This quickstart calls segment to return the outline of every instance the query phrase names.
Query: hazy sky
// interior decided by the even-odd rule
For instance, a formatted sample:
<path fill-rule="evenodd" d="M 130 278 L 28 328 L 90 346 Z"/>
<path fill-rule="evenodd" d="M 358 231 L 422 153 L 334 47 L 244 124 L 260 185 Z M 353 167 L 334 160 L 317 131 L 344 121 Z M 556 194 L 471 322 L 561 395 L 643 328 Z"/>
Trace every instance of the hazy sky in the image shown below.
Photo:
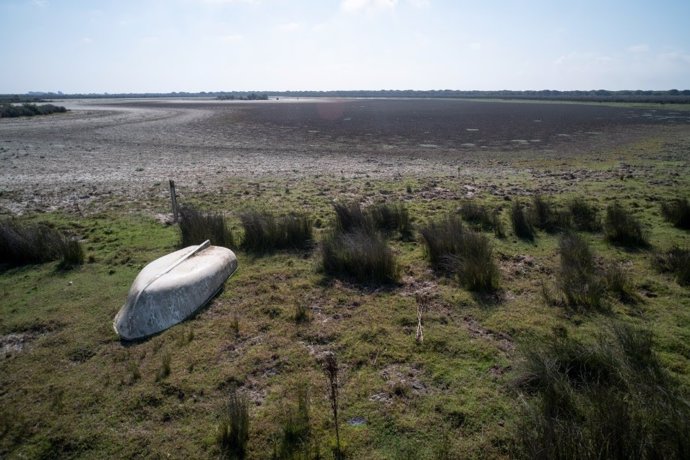
<path fill-rule="evenodd" d="M 690 1 L 586 0 L 501 1 L 481 0 L 113 0 L 0 0 L 0 93 L 35 91 L 91 92 L 151 92 L 241 90 L 418 89 L 690 89 Z"/>

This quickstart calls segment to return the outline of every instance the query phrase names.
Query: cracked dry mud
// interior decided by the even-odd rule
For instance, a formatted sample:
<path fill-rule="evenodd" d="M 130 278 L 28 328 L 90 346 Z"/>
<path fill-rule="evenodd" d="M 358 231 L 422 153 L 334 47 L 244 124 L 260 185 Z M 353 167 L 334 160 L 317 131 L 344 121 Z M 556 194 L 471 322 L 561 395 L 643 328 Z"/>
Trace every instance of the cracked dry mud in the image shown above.
<path fill-rule="evenodd" d="M 191 191 L 214 192 L 235 178 L 279 177 L 300 180 L 316 176 L 389 178 L 450 176 L 467 177 L 499 177 L 518 172 L 531 174 L 547 193 L 556 181 L 571 182 L 594 175 L 632 174 L 626 171 L 575 171 L 549 173 L 520 169 L 520 159 L 571 157 L 577 155 L 590 158 L 655 132 L 686 135 L 690 124 L 690 112 L 681 112 L 569 104 L 536 104 L 450 100 L 358 99 L 287 100 L 260 102 L 234 102 L 205 99 L 157 99 L 149 100 L 76 100 L 61 102 L 71 110 L 67 113 L 43 117 L 0 120 L 0 215 L 55 210 L 95 211 L 120 204 L 138 202 L 145 208 L 147 201 L 165 198 L 170 177 Z M 521 194 L 522 190 L 496 190 L 495 184 L 473 185 L 473 192 Z"/>

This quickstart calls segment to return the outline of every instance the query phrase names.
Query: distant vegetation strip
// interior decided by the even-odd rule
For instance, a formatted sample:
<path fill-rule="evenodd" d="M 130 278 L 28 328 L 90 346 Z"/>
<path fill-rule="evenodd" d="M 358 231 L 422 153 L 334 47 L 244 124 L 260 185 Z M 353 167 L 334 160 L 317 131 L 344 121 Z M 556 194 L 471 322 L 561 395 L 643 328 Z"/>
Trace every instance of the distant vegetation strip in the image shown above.
<path fill-rule="evenodd" d="M 0 118 L 24 117 L 29 116 L 47 115 L 54 113 L 63 113 L 68 110 L 62 106 L 57 106 L 50 104 L 37 105 L 35 104 L 25 103 L 21 105 L 7 104 L 0 104 Z"/>
<path fill-rule="evenodd" d="M 22 102 L 34 98 L 66 99 L 85 98 L 122 98 L 189 97 L 214 97 L 219 99 L 264 100 L 270 96 L 279 97 L 351 97 L 406 98 L 441 98 L 486 99 L 539 100 L 564 101 L 638 103 L 661 103 L 690 104 L 690 89 L 680 90 L 676 89 L 664 90 L 625 90 L 613 91 L 601 89 L 593 90 L 576 90 L 572 91 L 542 90 L 515 91 L 511 90 L 484 91 L 450 90 L 443 90 L 364 90 L 304 91 L 215 91 L 211 92 L 129 93 L 112 94 L 104 93 L 89 93 L 69 94 L 46 92 L 33 92 L 22 95 L 0 95 L 0 102 L 4 102 L 11 98 L 18 98 L 17 102 Z"/>

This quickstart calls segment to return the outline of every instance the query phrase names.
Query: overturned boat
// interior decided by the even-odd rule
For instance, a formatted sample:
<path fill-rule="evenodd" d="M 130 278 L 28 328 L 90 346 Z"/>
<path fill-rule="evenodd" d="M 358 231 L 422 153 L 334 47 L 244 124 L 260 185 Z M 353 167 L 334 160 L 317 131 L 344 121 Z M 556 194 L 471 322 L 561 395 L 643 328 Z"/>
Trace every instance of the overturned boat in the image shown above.
<path fill-rule="evenodd" d="M 146 265 L 135 279 L 130 289 L 126 302 L 114 318 L 113 325 L 116 332 L 122 339 L 133 340 L 153 335 L 181 322 L 192 315 L 209 301 L 222 287 L 225 281 L 236 271 L 238 264 L 235 254 L 229 249 L 218 246 L 211 246 L 208 240 L 200 245 L 187 247 L 164 256 Z"/>

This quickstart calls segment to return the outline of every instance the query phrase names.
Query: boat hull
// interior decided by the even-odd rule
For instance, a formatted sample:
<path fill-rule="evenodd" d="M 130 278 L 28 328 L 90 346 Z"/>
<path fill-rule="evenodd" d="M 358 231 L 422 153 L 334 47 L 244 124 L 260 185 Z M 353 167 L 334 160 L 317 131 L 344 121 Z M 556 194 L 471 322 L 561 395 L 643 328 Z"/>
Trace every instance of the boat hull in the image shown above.
<path fill-rule="evenodd" d="M 227 278 L 236 271 L 238 265 L 236 255 L 226 247 L 210 246 L 200 250 L 201 246 L 192 246 L 164 256 L 150 263 L 141 271 L 132 284 L 126 302 L 115 317 L 113 324 L 115 331 L 122 339 L 131 340 L 143 338 L 160 332 L 187 319 L 210 300 L 222 287 Z"/>

